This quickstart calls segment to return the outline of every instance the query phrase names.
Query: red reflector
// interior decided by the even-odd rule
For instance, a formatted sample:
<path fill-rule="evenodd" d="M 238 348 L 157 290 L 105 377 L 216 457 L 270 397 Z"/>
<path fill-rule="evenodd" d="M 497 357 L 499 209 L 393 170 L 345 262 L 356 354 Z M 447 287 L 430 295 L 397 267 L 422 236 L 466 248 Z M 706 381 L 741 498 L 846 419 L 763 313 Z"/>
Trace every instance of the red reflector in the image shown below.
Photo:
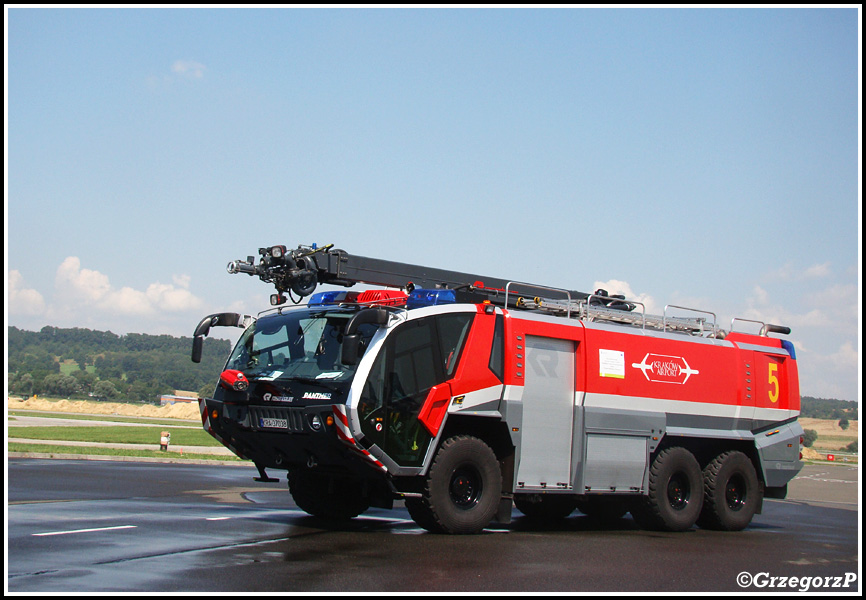
<path fill-rule="evenodd" d="M 249 386 L 249 382 L 243 373 L 239 370 L 227 369 L 220 374 L 220 383 L 225 387 L 237 391 L 245 391 Z"/>

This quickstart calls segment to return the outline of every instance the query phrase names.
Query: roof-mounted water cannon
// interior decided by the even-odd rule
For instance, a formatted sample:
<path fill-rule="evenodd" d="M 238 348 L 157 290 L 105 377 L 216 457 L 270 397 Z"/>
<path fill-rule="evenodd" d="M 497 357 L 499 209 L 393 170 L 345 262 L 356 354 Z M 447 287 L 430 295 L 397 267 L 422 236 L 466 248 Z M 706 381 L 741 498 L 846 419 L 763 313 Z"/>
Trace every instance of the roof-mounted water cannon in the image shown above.
<path fill-rule="evenodd" d="M 277 306 L 285 303 L 287 299 L 285 293 L 298 295 L 299 299 L 314 293 L 319 281 L 319 266 L 314 258 L 314 254 L 327 252 L 334 244 L 330 244 L 319 248 L 314 245 L 310 247 L 300 246 L 296 249 L 289 251 L 285 245 L 277 245 L 259 249 L 260 260 L 256 264 L 254 256 L 248 256 L 246 261 L 240 259 L 228 263 L 227 270 L 230 274 L 243 273 L 253 276 L 257 276 L 263 281 L 274 284 L 278 293 L 271 295 L 270 301 L 272 305 Z"/>
<path fill-rule="evenodd" d="M 519 294 L 528 289 L 539 289 L 531 284 L 521 284 L 504 279 L 354 255 L 337 248 L 332 244 L 319 247 L 314 244 L 289 250 L 284 244 L 259 249 L 258 263 L 253 256 L 228 263 L 228 273 L 244 273 L 257 276 L 263 281 L 274 285 L 277 293 L 272 295 L 270 301 L 273 306 L 280 306 L 290 299 L 297 303 L 304 297 L 311 295 L 319 284 L 347 287 L 362 284 L 399 289 L 410 296 L 415 288 L 423 290 L 450 290 L 449 301 L 507 303 L 508 291 Z M 620 310 L 631 310 L 635 307 L 614 296 L 605 300 L 604 304 Z M 566 295 L 573 301 L 585 300 L 589 294 L 572 290 L 558 290 L 559 294 Z M 446 294 L 436 294 L 436 304 L 444 302 Z"/>

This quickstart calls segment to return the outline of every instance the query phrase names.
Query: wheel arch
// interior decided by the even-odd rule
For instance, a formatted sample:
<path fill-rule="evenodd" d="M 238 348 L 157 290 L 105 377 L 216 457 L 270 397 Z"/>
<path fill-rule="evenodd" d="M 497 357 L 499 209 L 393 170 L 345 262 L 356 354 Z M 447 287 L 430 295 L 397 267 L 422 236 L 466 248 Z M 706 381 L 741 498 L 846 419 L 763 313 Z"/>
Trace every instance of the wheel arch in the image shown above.
<path fill-rule="evenodd" d="M 765 480 L 759 454 L 753 439 L 738 439 L 680 435 L 666 435 L 650 457 L 650 462 L 663 450 L 677 446 L 683 447 L 691 452 L 696 458 L 702 469 L 706 467 L 715 457 L 725 452 L 738 451 L 747 456 L 752 463 L 758 476 L 761 485 L 765 485 Z"/>
<path fill-rule="evenodd" d="M 503 491 L 507 493 L 512 490 L 514 475 L 515 447 L 512 442 L 507 424 L 503 421 L 494 417 L 486 417 L 471 415 L 452 414 L 446 419 L 441 436 L 439 436 L 438 445 L 440 445 L 446 440 L 457 435 L 469 435 L 482 440 L 492 449 L 499 462 L 502 475 L 502 483 Z"/>

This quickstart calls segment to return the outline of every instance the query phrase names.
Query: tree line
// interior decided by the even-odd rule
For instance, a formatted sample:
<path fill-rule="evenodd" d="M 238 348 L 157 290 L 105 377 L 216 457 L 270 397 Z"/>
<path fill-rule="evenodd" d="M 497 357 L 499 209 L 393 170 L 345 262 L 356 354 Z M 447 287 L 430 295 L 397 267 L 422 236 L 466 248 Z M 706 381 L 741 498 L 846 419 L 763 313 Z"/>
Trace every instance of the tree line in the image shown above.
<path fill-rule="evenodd" d="M 8 388 L 11 393 L 22 396 L 43 395 L 68 398 L 90 398 L 157 403 L 160 395 L 171 394 L 177 389 L 197 392 L 201 395 L 210 395 L 232 347 L 228 340 L 205 339 L 201 364 L 190 361 L 192 338 L 132 333 L 123 335 L 80 328 L 61 328 L 46 326 L 36 333 L 9 326 L 8 331 Z"/>
<path fill-rule="evenodd" d="M 231 348 L 229 340 L 205 339 L 201 364 L 192 363 L 189 357 L 193 338 L 132 333 L 123 335 L 83 328 L 62 328 L 46 326 L 36 333 L 9 326 L 8 331 L 8 388 L 11 393 L 26 396 L 37 394 L 65 397 L 94 397 L 149 402 L 156 402 L 161 394 L 170 394 L 176 389 L 197 391 L 203 396 L 211 393 Z M 857 402 L 801 396 L 801 417 L 839 420 L 856 419 L 859 410 Z M 61 364 L 73 364 L 73 368 L 61 369 Z"/>
<path fill-rule="evenodd" d="M 801 417 L 806 418 L 829 419 L 838 421 L 843 419 L 847 419 L 857 420 L 858 412 L 858 403 L 854 401 L 848 401 L 833 399 L 818 398 L 807 396 L 801 396 Z"/>

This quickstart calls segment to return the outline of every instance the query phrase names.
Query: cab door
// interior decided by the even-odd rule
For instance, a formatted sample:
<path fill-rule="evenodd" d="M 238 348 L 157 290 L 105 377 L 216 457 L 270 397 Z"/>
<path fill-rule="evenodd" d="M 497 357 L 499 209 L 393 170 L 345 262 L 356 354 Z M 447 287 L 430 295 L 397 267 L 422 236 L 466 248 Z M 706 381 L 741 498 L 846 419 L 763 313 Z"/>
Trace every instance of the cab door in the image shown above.
<path fill-rule="evenodd" d="M 444 382 L 452 376 L 473 318 L 474 313 L 449 313 L 407 321 L 397 326 L 386 339 L 365 382 L 358 406 L 358 414 L 362 431 L 367 438 L 381 448 L 393 461 L 402 466 L 420 467 L 433 437 L 417 418 L 432 387 Z"/>

